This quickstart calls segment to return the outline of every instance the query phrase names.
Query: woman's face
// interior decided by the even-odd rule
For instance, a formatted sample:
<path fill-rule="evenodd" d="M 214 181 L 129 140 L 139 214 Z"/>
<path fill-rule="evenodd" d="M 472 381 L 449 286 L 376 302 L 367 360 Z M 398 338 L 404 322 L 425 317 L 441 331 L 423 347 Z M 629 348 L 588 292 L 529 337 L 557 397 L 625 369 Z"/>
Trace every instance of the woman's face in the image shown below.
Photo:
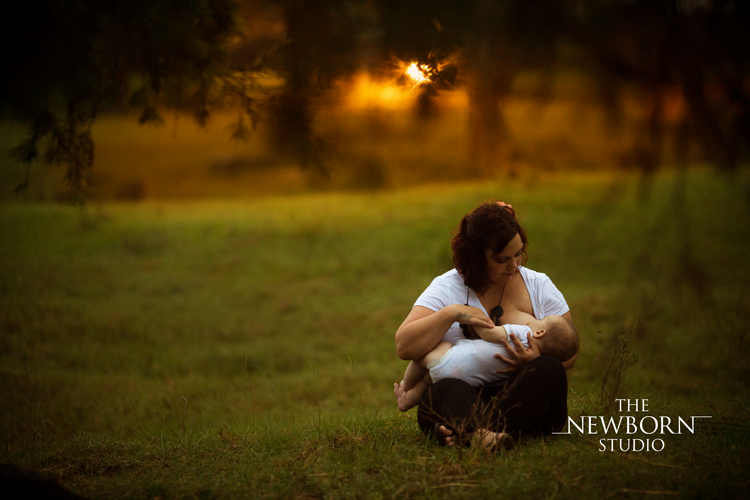
<path fill-rule="evenodd" d="M 517 273 L 522 261 L 523 243 L 519 234 L 515 236 L 500 253 L 494 255 L 491 249 L 486 250 L 487 269 L 490 280 L 496 283 L 505 283 Z"/>

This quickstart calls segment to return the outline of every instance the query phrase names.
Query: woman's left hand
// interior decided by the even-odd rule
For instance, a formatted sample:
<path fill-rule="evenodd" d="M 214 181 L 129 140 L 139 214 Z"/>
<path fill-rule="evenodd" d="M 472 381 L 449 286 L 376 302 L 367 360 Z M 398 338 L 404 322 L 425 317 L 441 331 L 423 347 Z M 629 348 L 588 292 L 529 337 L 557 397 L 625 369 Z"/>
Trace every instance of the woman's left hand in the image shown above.
<path fill-rule="evenodd" d="M 513 343 L 512 347 L 507 340 L 502 340 L 501 343 L 507 352 L 509 357 L 505 357 L 497 352 L 494 356 L 511 365 L 511 367 L 497 370 L 496 373 L 502 373 L 515 372 L 521 369 L 530 361 L 541 355 L 539 348 L 533 336 L 529 334 L 528 339 L 529 347 L 527 350 L 518 338 L 514 334 L 510 334 L 510 339 Z"/>

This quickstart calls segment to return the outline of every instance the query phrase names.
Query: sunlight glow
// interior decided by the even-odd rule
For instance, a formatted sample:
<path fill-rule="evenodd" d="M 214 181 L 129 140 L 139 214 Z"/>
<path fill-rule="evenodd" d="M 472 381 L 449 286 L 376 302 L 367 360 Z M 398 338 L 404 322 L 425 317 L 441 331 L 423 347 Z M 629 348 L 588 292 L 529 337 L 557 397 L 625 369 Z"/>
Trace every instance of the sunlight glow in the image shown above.
<path fill-rule="evenodd" d="M 408 76 L 418 85 L 423 83 L 430 82 L 430 76 L 432 72 L 429 67 L 423 64 L 417 64 L 416 62 L 412 62 L 405 71 Z"/>
<path fill-rule="evenodd" d="M 351 81 L 351 85 L 345 93 L 346 97 L 345 101 L 348 108 L 356 110 L 370 108 L 402 109 L 406 106 L 409 106 L 413 98 L 409 91 L 402 86 L 398 85 L 395 81 L 375 79 L 370 75 L 366 73 L 360 73 Z"/>

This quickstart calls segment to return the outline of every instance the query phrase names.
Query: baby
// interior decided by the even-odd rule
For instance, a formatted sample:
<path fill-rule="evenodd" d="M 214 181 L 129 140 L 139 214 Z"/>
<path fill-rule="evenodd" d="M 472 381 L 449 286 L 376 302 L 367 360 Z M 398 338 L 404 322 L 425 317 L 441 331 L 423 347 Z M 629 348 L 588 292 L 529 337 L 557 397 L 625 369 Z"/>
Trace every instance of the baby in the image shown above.
<path fill-rule="evenodd" d="M 498 353 L 507 356 L 507 351 L 498 343 L 502 340 L 507 340 L 512 332 L 527 349 L 529 345 L 528 334 L 533 336 L 542 354 L 549 354 L 564 362 L 571 358 L 577 352 L 578 346 L 577 336 L 571 326 L 563 317 L 551 315 L 541 320 L 532 319 L 525 325 L 515 325 L 509 324 L 487 328 L 474 326 L 474 330 L 483 340 L 460 339 L 454 346 L 447 342 L 441 342 L 430 352 L 418 361 L 411 361 L 405 372 L 404 379 L 400 384 L 394 384 L 394 392 L 397 398 L 399 410 L 406 411 L 419 403 L 421 396 L 430 385 L 444 378 L 456 378 L 465 381 L 474 387 L 482 386 L 498 380 L 511 378 L 513 374 L 495 373 L 501 366 L 494 355 Z"/>

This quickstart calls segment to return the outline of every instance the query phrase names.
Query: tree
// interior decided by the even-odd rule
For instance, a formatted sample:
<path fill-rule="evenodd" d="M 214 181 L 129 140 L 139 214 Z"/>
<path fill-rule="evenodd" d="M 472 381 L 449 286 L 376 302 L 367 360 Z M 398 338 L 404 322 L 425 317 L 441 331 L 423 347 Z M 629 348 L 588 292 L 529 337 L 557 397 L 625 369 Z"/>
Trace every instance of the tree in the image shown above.
<path fill-rule="evenodd" d="M 373 24 L 365 1 L 353 0 L 245 0 L 241 4 L 233 0 L 35 0 L 17 3 L 3 19 L 3 54 L 7 73 L 15 76 L 0 83 L 0 115 L 27 124 L 29 135 L 11 154 L 27 164 L 38 158 L 66 167 L 65 179 L 78 199 L 82 198 L 94 160 L 94 145 L 91 139 L 91 125 L 101 109 L 139 108 L 141 123 L 162 121 L 159 110 L 165 107 L 190 112 L 200 124 L 205 124 L 213 108 L 227 104 L 240 111 L 231 136 L 236 139 L 246 139 L 252 125 L 262 118 L 269 122 L 278 148 L 292 155 L 304 167 L 314 165 L 324 171 L 325 144 L 313 134 L 311 102 L 323 93 L 337 77 L 351 73 L 357 66 L 358 47 L 364 25 Z M 257 38 L 241 30 L 242 15 L 250 16 L 271 5 L 284 11 L 285 36 L 267 42 L 262 54 L 251 47 Z M 274 71 L 285 79 L 282 89 L 261 93 L 255 77 L 259 71 Z M 28 182 L 28 178 L 17 189 L 24 190 Z"/>
<path fill-rule="evenodd" d="M 242 5 L 230 0 L 33 0 L 8 6 L 2 22 L 4 78 L 0 83 L 0 115 L 27 123 L 30 134 L 12 153 L 27 164 L 39 157 L 66 167 L 66 180 L 78 197 L 84 192 L 94 157 L 90 126 L 101 109 L 131 107 L 140 109 L 140 122 L 160 122 L 160 107 L 189 111 L 199 123 L 205 123 L 213 107 L 230 102 L 239 112 L 233 136 L 242 139 L 249 134 L 248 121 L 269 120 L 277 146 L 291 153 L 302 165 L 322 167 L 327 147 L 313 134 L 314 101 L 338 78 L 359 69 L 362 45 L 380 43 L 383 53 L 432 65 L 452 55 L 469 93 L 469 158 L 480 173 L 496 169 L 507 137 L 502 102 L 512 94 L 514 77 L 527 70 L 547 75 L 536 97 L 548 98 L 559 67 L 581 68 L 599 82 L 602 106 L 616 111 L 622 88 L 637 87 L 642 93 L 648 122 L 633 149 L 633 159 L 647 175 L 659 166 L 664 128 L 664 100 L 667 93 L 679 92 L 687 112 L 677 128 L 677 156 L 686 159 L 688 144 L 699 144 L 707 159 L 730 170 L 746 156 L 750 132 L 750 90 L 746 84 L 750 68 L 750 33 L 744 26 L 750 3 L 733 0 L 694 1 L 670 0 L 414 0 L 243 0 Z M 238 22 L 240 7 L 274 5 L 283 11 L 285 35 L 273 40 L 262 54 L 243 52 L 229 42 L 243 38 Z M 285 80 L 282 88 L 263 97 L 257 92 L 254 75 L 261 70 L 273 70 Z M 432 94 L 425 92 L 421 103 L 427 111 Z"/>
<path fill-rule="evenodd" d="M 565 0 L 417 0 L 410 2 L 379 0 L 385 44 L 399 56 L 425 60 L 429 54 L 456 52 L 469 96 L 469 127 L 470 157 L 481 172 L 497 168 L 500 144 L 507 139 L 502 102 L 513 93 L 513 81 L 519 73 L 530 70 L 544 74 L 546 86 L 540 88 L 537 97 L 548 99 L 557 69 L 581 70 L 600 84 L 600 104 L 616 117 L 625 88 L 641 91 L 646 124 L 632 149 L 632 160 L 647 176 L 660 166 L 662 144 L 665 133 L 664 102 L 667 94 L 679 94 L 686 110 L 677 130 L 676 157 L 686 159 L 689 143 L 700 145 L 704 157 L 721 168 L 732 170 L 746 154 L 750 129 L 750 89 L 746 83 L 750 72 L 750 31 L 745 28 L 750 14 L 750 3 L 737 0 L 585 0 L 573 2 Z"/>
<path fill-rule="evenodd" d="M 511 94 L 513 80 L 519 72 L 530 69 L 552 74 L 558 60 L 557 46 L 567 27 L 568 17 L 563 2 L 555 0 L 444 0 L 404 2 L 393 0 L 379 0 L 384 36 L 384 44 L 401 58 L 425 61 L 431 58 L 450 57 L 456 60 L 469 95 L 469 116 L 468 129 L 470 161 L 479 172 L 486 173 L 497 168 L 502 143 L 507 141 L 507 129 L 502 112 L 502 101 Z"/>
<path fill-rule="evenodd" d="M 268 119 L 272 128 L 274 142 L 278 149 L 289 153 L 298 160 L 304 169 L 314 165 L 322 174 L 327 174 L 326 158 L 330 147 L 314 133 L 312 125 L 313 113 L 313 101 L 324 93 L 337 78 L 350 74 L 358 68 L 361 40 L 358 34 L 371 23 L 361 2 L 342 0 L 287 0 L 282 3 L 285 13 L 286 39 L 265 63 L 267 67 L 276 71 L 285 81 L 282 91 L 270 98 Z"/>
<path fill-rule="evenodd" d="M 141 110 L 140 123 L 161 121 L 156 104 L 158 98 L 179 109 L 189 110 L 200 124 L 208 119 L 211 104 L 218 94 L 247 95 L 247 86 L 224 65 L 229 37 L 236 33 L 235 17 L 236 4 L 231 0 L 33 0 L 11 3 L 6 9 L 2 23 L 2 57 L 6 77 L 0 81 L 0 115 L 27 124 L 29 132 L 27 137 L 11 154 L 27 164 L 40 157 L 51 163 L 65 165 L 65 180 L 79 199 L 83 195 L 94 159 L 94 146 L 91 137 L 91 125 L 102 107 L 135 107 Z M 29 174 L 20 188 L 25 189 Z"/>
<path fill-rule="evenodd" d="M 750 33 L 746 28 L 750 7 L 747 2 L 735 1 L 686 2 L 678 0 L 601 2 L 590 0 L 578 19 L 578 25 L 572 36 L 585 53 L 590 55 L 588 70 L 597 75 L 606 105 L 615 112 L 620 108 L 619 97 L 623 88 L 634 88 L 640 92 L 647 123 L 632 149 L 631 160 L 648 177 L 661 165 L 665 131 L 665 100 L 670 95 L 678 95 L 685 110 L 674 127 L 675 156 L 679 165 L 685 166 L 688 160 L 688 150 L 691 144 L 700 148 L 704 158 L 721 169 L 732 171 L 746 155 L 750 136 L 750 89 L 746 82 L 750 72 Z"/>

